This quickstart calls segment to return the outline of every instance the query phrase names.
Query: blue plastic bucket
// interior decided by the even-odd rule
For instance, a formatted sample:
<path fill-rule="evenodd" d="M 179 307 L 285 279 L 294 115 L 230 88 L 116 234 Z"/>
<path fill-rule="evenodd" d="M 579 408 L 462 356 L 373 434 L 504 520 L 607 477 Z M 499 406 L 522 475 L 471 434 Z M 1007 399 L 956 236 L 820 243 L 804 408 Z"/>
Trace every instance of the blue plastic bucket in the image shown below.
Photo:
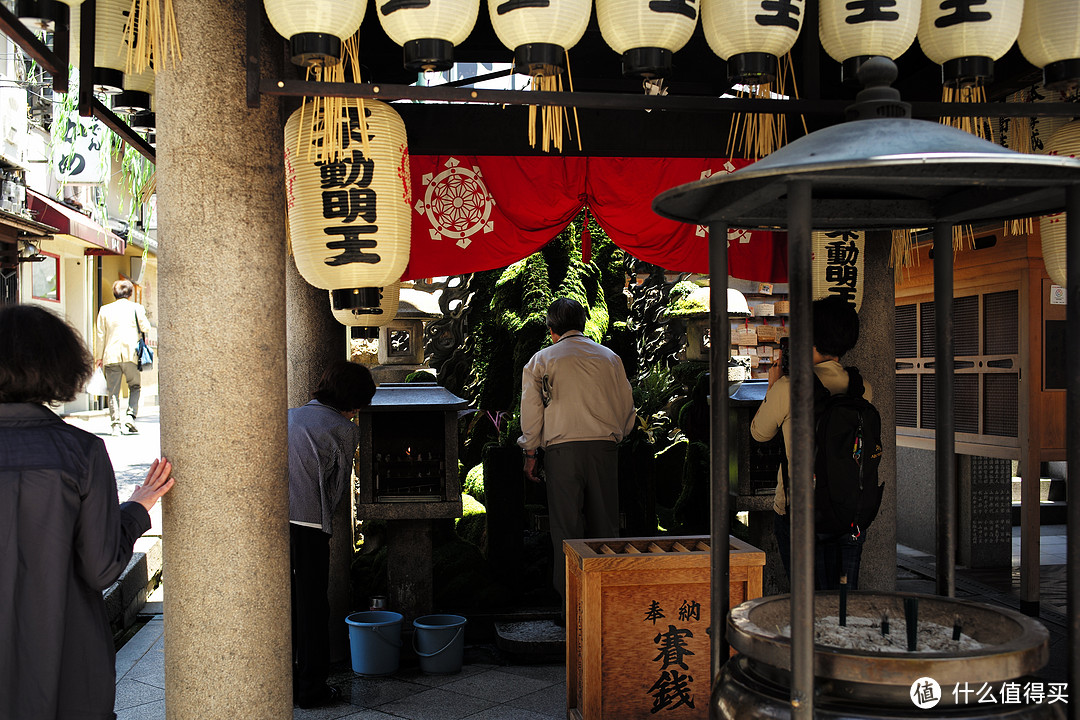
<path fill-rule="evenodd" d="M 419 658 L 421 670 L 429 674 L 450 674 L 460 672 L 463 662 L 464 640 L 464 627 L 467 622 L 466 618 L 455 615 L 444 614 L 420 616 L 413 621 L 415 632 L 413 640 L 413 647 Z"/>
<path fill-rule="evenodd" d="M 352 669 L 357 674 L 368 676 L 378 676 L 391 674 L 398 670 L 402 643 L 400 639 L 403 616 L 399 613 L 388 611 L 364 611 L 350 614 L 346 619 L 349 631 Z"/>

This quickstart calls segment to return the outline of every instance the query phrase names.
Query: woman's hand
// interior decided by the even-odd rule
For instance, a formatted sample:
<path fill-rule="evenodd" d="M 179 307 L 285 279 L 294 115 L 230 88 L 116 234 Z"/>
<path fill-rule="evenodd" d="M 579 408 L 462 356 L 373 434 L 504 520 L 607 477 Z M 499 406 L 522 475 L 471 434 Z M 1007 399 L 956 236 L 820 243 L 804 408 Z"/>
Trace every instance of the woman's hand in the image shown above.
<path fill-rule="evenodd" d="M 160 497 L 167 493 L 173 486 L 175 481 L 171 477 L 171 463 L 165 458 L 155 459 L 148 471 L 144 482 L 136 487 L 129 499 L 130 502 L 139 502 L 149 512 Z"/>

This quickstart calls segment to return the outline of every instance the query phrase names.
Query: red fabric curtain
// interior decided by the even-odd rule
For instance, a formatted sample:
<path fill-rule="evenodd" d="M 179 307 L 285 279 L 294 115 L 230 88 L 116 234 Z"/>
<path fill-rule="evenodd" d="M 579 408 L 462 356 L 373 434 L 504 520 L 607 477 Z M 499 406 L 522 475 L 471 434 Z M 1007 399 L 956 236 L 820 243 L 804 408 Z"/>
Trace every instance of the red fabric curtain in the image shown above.
<path fill-rule="evenodd" d="M 410 160 L 414 202 L 411 259 L 403 279 L 451 275 L 504 267 L 537 251 L 564 229 L 586 204 L 615 244 L 637 258 L 676 272 L 708 273 L 708 238 L 706 228 L 667 220 L 652 212 L 652 198 L 665 190 L 721 172 L 730 172 L 748 163 L 744 160 L 665 158 L 608 158 L 493 156 L 412 156 Z M 786 244 L 783 234 L 731 231 L 728 238 L 730 275 L 745 279 L 774 282 L 786 282 Z"/>

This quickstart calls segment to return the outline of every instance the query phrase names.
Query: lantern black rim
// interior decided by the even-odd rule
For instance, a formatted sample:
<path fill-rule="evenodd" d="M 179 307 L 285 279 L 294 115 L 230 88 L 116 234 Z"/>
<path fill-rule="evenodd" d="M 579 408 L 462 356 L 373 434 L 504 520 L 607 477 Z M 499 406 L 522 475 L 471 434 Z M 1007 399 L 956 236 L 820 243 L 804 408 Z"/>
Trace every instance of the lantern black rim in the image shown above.
<path fill-rule="evenodd" d="M 137 90 L 126 90 L 114 96 L 112 107 L 113 111 L 122 114 L 132 114 L 146 110 L 150 110 L 151 106 L 151 98 L 148 92 Z"/>
<path fill-rule="evenodd" d="M 435 38 L 424 38 L 407 41 L 403 46 L 404 68 L 415 71 L 444 71 L 449 69 L 453 66 L 454 44 L 448 41 Z"/>
<path fill-rule="evenodd" d="M 1053 62 L 1048 64 L 1043 68 L 1044 86 L 1053 90 L 1063 90 L 1080 85 L 1080 58 L 1072 58 Z"/>
<path fill-rule="evenodd" d="M 566 54 L 564 48 L 558 45 L 550 43 L 528 43 L 515 48 L 514 58 L 515 72 L 527 74 L 533 76 L 547 76 L 559 74 L 566 67 Z"/>
<path fill-rule="evenodd" d="M 156 128 L 156 113 L 149 111 L 141 111 L 133 114 L 128 125 L 134 130 L 144 132 L 149 131 L 154 131 Z"/>
<path fill-rule="evenodd" d="M 333 310 L 346 310 L 358 315 L 375 315 L 382 314 L 381 301 L 382 295 L 380 287 L 367 287 L 365 288 L 348 288 L 331 290 L 331 302 Z"/>
<path fill-rule="evenodd" d="M 728 80 L 734 84 L 761 85 L 772 82 L 778 74 L 778 59 L 773 55 L 768 53 L 752 52 L 732 55 L 727 61 L 728 73 Z"/>
<path fill-rule="evenodd" d="M 945 87 L 978 87 L 988 84 L 993 80 L 994 72 L 994 62 L 992 58 L 981 56 L 967 56 L 949 60 L 942 64 L 942 82 Z"/>
<path fill-rule="evenodd" d="M 54 0 L 18 0 L 16 7 L 16 15 L 26 26 L 36 30 L 47 31 L 53 31 L 58 20 L 62 26 L 66 26 L 68 21 L 68 5 Z"/>
<path fill-rule="evenodd" d="M 351 337 L 354 339 L 366 339 L 371 340 L 378 339 L 380 328 L 367 326 L 352 326 L 349 328 Z"/>
<path fill-rule="evenodd" d="M 875 55 L 859 55 L 845 59 L 841 64 L 841 80 L 842 84 L 852 87 L 859 87 L 858 71 L 860 67 Z"/>
<path fill-rule="evenodd" d="M 302 66 L 320 66 L 335 65 L 340 62 L 342 45 L 341 39 L 332 34 L 311 32 L 313 33 L 299 33 L 290 37 L 290 58 L 293 63 Z"/>
<path fill-rule="evenodd" d="M 626 77 L 640 77 L 648 79 L 666 77 L 671 70 L 673 54 L 670 50 L 658 47 L 640 47 L 628 50 L 622 54 L 622 74 Z"/>
<path fill-rule="evenodd" d="M 97 93 L 102 93 L 110 95 L 115 95 L 123 92 L 123 72 L 116 69 L 97 66 L 93 69 L 94 91 Z"/>

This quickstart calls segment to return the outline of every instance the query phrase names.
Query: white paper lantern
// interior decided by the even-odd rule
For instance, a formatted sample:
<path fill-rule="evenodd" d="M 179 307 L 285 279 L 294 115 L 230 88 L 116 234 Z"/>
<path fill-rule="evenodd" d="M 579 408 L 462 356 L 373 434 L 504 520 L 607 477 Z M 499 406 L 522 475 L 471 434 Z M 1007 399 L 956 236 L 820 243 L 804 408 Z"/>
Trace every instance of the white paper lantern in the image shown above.
<path fill-rule="evenodd" d="M 1022 19 L 1023 0 L 986 0 L 980 4 L 948 0 L 923 0 L 918 36 L 923 53 L 932 61 L 942 65 L 943 82 L 947 87 L 982 85 L 993 79 L 993 61 L 1003 56 L 1017 39 Z"/>
<path fill-rule="evenodd" d="M 1044 85 L 1051 88 L 1059 88 L 1074 85 L 1080 80 L 1080 7 L 1075 0 L 1025 0 L 1021 27 L 1018 39 L 1019 48 L 1026 59 L 1034 65 L 1041 68 L 1044 74 Z"/>
<path fill-rule="evenodd" d="M 124 42 L 124 29 L 131 4 L 126 0 L 98 0 L 95 4 L 95 43 L 93 81 L 95 93 L 116 94 L 123 90 L 124 75 L 123 71 L 126 59 L 127 47 Z M 72 16 L 80 15 L 80 19 L 71 21 L 71 63 L 79 68 L 80 62 L 78 54 L 80 47 L 77 39 L 81 30 L 81 7 L 71 8 Z"/>
<path fill-rule="evenodd" d="M 819 13 L 819 35 L 822 46 L 833 59 L 842 64 L 842 76 L 844 80 L 855 80 L 858 67 L 870 57 L 881 56 L 896 60 L 911 46 L 917 34 L 922 0 L 895 0 L 891 3 L 880 5 L 872 3 L 853 3 L 849 0 L 820 0 Z"/>
<path fill-rule="evenodd" d="M 289 228 L 297 269 L 309 284 L 324 289 L 379 287 L 398 281 L 408 263 L 411 239 L 411 188 L 405 123 L 388 104 L 367 99 L 363 103 L 367 116 L 367 131 L 370 154 L 365 156 L 361 141 L 363 131 L 355 104 L 343 113 L 348 126 L 342 159 L 334 163 L 317 164 L 315 153 L 298 146 L 302 112 L 306 109 L 305 122 L 312 122 L 312 110 L 303 107 L 292 114 L 285 126 L 285 167 Z"/>
<path fill-rule="evenodd" d="M 423 3 L 411 2 L 407 0 L 376 0 L 378 19 L 384 31 L 394 42 L 403 47 L 405 68 L 416 71 L 447 70 L 453 66 L 453 48 L 463 42 L 472 30 L 479 12 L 479 0 L 428 0 Z"/>
<path fill-rule="evenodd" d="M 865 245 L 865 231 L 813 231 L 812 236 L 812 296 L 814 300 L 836 295 L 845 299 L 854 306 L 857 311 L 861 308 L 865 283 L 864 265 Z"/>
<path fill-rule="evenodd" d="M 622 71 L 625 76 L 663 77 L 671 70 L 673 53 L 678 51 L 688 42 L 696 27 L 698 14 L 697 3 L 693 0 L 596 0 L 597 17 L 602 36 L 607 44 L 622 56 Z"/>
<path fill-rule="evenodd" d="M 290 41 L 291 61 L 301 66 L 334 65 L 341 61 L 341 43 L 357 32 L 364 18 L 367 5 L 367 0 L 264 0 L 264 6 L 270 23 L 279 34 Z"/>
<path fill-rule="evenodd" d="M 133 114 L 139 112 L 154 110 L 153 99 L 156 80 L 156 75 L 153 67 L 148 67 L 140 73 L 125 73 L 124 78 L 124 91 L 113 97 L 112 108 L 115 112 L 126 114 Z"/>
<path fill-rule="evenodd" d="M 1040 229 L 1043 259 L 1048 274 L 1054 283 L 1066 287 L 1066 213 L 1058 213 L 1040 218 Z M 1048 154 L 1077 158 L 1080 154 L 1080 120 L 1073 120 L 1056 131 L 1047 144 Z M 1073 222 L 1080 222 L 1080 219 L 1067 219 Z"/>
<path fill-rule="evenodd" d="M 533 75 L 555 75 L 565 66 L 565 55 L 582 37 L 589 21 L 591 10 L 591 0 L 488 0 L 489 15 L 494 31 L 501 42 L 515 53 L 515 68 L 517 72 Z"/>
<path fill-rule="evenodd" d="M 388 325 L 397 315 L 399 305 L 400 281 L 383 287 L 342 289 L 329 291 L 332 314 L 344 326 L 378 328 Z M 377 337 L 377 332 L 371 334 Z"/>
<path fill-rule="evenodd" d="M 804 0 L 791 0 L 779 3 L 768 0 L 702 0 L 701 21 L 706 40 L 714 53 L 728 62 L 728 77 L 730 81 L 751 85 L 760 85 L 772 81 L 777 74 L 778 58 L 788 53 L 797 39 L 805 16 Z"/>

